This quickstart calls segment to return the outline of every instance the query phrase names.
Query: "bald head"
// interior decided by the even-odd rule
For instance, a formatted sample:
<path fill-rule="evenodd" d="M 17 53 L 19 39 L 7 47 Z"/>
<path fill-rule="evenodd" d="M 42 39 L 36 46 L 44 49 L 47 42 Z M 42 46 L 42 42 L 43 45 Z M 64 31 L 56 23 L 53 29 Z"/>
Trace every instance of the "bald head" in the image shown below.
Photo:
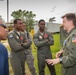
<path fill-rule="evenodd" d="M 0 24 L 3 24 L 3 22 L 0 18 Z"/>
<path fill-rule="evenodd" d="M 5 40 L 7 38 L 7 34 L 5 28 L 7 27 L 4 25 L 2 20 L 0 20 L 0 40 Z"/>

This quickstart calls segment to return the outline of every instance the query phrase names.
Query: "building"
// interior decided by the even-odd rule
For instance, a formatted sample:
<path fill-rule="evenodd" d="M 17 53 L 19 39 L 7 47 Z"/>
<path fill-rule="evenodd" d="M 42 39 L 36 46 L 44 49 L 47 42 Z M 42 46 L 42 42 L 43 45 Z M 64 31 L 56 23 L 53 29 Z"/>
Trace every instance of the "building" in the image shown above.
<path fill-rule="evenodd" d="M 60 32 L 60 26 L 61 24 L 56 23 L 46 22 L 46 25 L 45 26 L 48 31 L 52 33 L 56 33 Z M 34 26 L 34 32 L 36 33 L 38 30 L 38 26 L 37 22 Z"/>

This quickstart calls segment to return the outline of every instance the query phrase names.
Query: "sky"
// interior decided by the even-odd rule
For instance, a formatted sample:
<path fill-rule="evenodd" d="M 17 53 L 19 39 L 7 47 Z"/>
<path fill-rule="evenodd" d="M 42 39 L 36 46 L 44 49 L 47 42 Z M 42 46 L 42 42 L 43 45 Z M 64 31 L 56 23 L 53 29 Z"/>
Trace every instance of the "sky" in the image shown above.
<path fill-rule="evenodd" d="M 11 13 L 14 11 L 20 10 L 18 9 L 24 10 L 31 11 L 35 14 L 36 14 L 35 20 L 37 20 L 44 19 L 47 23 L 49 20 L 49 18 L 54 17 L 56 17 L 55 21 L 56 19 L 56 23 L 62 23 L 62 21 L 61 16 L 62 16 L 67 13 L 76 13 L 76 0 L 9 0 L 9 21 L 14 18 L 11 16 Z M 5 21 L 6 23 L 7 21 L 7 0 L 0 0 L 0 14 Z"/>

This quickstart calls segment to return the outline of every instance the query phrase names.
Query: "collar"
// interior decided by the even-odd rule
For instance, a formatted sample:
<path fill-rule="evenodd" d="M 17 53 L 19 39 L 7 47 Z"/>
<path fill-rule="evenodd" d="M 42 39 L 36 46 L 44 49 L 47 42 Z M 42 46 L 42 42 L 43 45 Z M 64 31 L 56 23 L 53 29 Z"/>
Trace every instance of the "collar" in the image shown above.
<path fill-rule="evenodd" d="M 40 31 L 40 30 L 38 30 L 38 33 L 42 35 L 43 34 L 46 32 L 45 29 L 43 33 L 41 32 Z"/>
<path fill-rule="evenodd" d="M 68 35 L 72 33 L 71 32 L 75 29 L 76 29 L 76 27 L 75 27 L 73 28 L 72 28 L 68 34 Z"/>
<path fill-rule="evenodd" d="M 20 32 L 15 29 L 14 28 L 14 32 L 19 35 L 20 35 Z"/>

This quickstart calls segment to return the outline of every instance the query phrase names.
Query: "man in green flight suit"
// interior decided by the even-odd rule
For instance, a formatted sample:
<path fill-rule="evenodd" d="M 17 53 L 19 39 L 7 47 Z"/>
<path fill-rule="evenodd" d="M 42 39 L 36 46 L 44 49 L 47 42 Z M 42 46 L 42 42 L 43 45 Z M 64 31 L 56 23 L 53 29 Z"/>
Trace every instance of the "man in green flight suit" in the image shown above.
<path fill-rule="evenodd" d="M 26 37 L 21 33 L 22 31 L 21 30 L 23 26 L 23 21 L 22 23 L 21 19 L 15 19 L 14 22 L 14 29 L 13 30 L 9 32 L 8 37 L 8 41 L 11 49 L 11 53 L 10 60 L 14 73 L 14 75 L 25 75 L 25 48 L 26 50 L 27 46 L 28 48 L 31 43 L 29 41 L 27 45 L 25 41 L 27 41 L 27 39 L 23 37 Z"/>
<path fill-rule="evenodd" d="M 34 35 L 33 40 L 34 38 L 34 44 L 36 45 L 37 49 L 37 53 L 38 65 L 39 71 L 39 75 L 45 75 L 44 70 L 46 63 L 46 61 L 44 60 L 51 58 L 52 60 L 52 54 L 51 53 L 50 46 L 54 44 L 54 40 L 53 37 L 50 32 L 46 31 L 45 28 L 45 22 L 42 18 L 41 20 L 39 20 L 38 24 L 39 28 L 38 32 Z M 50 72 L 51 75 L 56 75 L 55 69 L 54 66 L 50 65 L 47 64 L 48 68 L 49 68 Z"/>
<path fill-rule="evenodd" d="M 27 45 L 29 45 L 29 47 L 27 46 L 27 49 L 26 47 L 24 53 L 25 51 L 25 60 L 27 63 L 31 73 L 31 75 L 36 75 L 36 71 L 34 65 L 34 58 L 32 52 L 32 46 L 31 48 L 32 43 L 32 39 L 30 34 L 27 30 L 26 32 L 26 24 L 27 23 L 23 22 L 23 26 L 21 31 L 23 31 L 21 33 L 26 36 L 24 37 L 28 40 L 25 41 L 26 46 Z M 30 41 L 30 45 L 28 44 Z"/>
<path fill-rule="evenodd" d="M 68 31 L 67 32 L 67 37 L 64 42 L 63 44 L 63 48 L 56 54 L 56 58 L 58 59 L 48 59 L 46 60 L 48 64 L 52 64 L 53 65 L 59 63 L 63 64 L 62 65 L 62 75 L 76 75 L 76 17 L 75 13 L 69 13 L 65 14 L 63 17 L 62 15 L 63 23 L 64 30 Z M 63 54 L 62 58 L 61 56 L 60 58 L 61 54 Z"/>

